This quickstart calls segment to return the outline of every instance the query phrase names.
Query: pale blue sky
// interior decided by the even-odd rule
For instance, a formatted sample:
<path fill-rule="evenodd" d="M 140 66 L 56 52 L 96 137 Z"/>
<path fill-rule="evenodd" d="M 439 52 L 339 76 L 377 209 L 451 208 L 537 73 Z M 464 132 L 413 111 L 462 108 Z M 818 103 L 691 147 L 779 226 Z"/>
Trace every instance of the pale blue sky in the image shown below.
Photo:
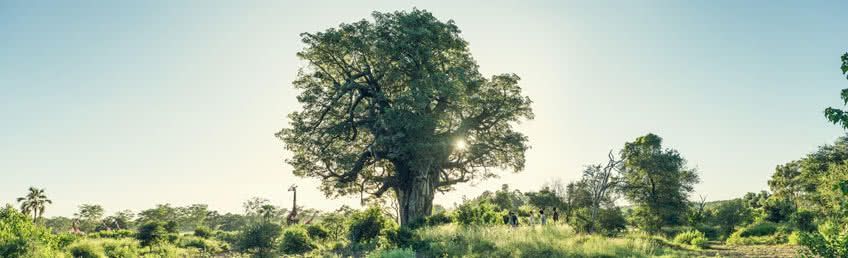
<path fill-rule="evenodd" d="M 301 183 L 301 203 L 312 208 L 333 209 L 352 200 L 328 200 L 320 194 L 312 180 L 295 178 L 283 160 L 288 155 L 273 134 L 286 125 L 285 115 L 298 108 L 290 82 L 302 63 L 293 55 L 302 48 L 298 33 L 312 32 L 368 17 L 372 11 L 426 9 L 443 19 L 455 19 L 485 75 L 510 72 L 520 75 L 525 93 L 535 101 L 536 120 L 520 125 L 532 141 L 525 172 L 463 187 L 448 195 L 437 195 L 437 203 L 449 204 L 506 183 L 524 190 L 535 190 L 555 177 L 567 181 L 578 179 L 583 165 L 603 161 L 607 151 L 650 131 L 664 137 L 666 146 L 677 148 L 700 173 L 702 181 L 695 190 L 711 200 L 733 198 L 746 192 L 763 190 L 776 165 L 795 159 L 842 134 L 842 130 L 826 122 L 821 113 L 825 107 L 840 104 L 838 94 L 848 83 L 840 74 L 838 57 L 848 49 L 848 34 L 844 27 L 848 2 L 704 1 L 632 1 L 586 3 L 551 1 L 451 1 L 228 1 L 142 1 L 138 3 L 93 1 L 2 1 L 0 9 L 0 203 L 11 203 L 30 186 L 45 187 L 53 202 L 46 215 L 71 215 L 80 203 L 102 203 L 109 213 L 122 209 L 140 210 L 161 202 L 175 204 L 208 203 L 213 210 L 240 211 L 242 202 L 255 195 L 269 198 L 276 204 L 290 207 L 288 184 Z"/>

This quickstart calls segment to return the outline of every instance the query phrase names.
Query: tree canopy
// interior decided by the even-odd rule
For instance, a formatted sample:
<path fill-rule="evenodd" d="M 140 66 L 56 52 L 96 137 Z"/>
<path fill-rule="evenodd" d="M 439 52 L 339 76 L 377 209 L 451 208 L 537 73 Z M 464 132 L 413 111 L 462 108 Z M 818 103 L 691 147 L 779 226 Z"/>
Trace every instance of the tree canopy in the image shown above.
<path fill-rule="evenodd" d="M 688 209 L 688 194 L 693 191 L 693 185 L 700 180 L 694 169 L 687 168 L 685 159 L 674 149 L 662 148 L 662 138 L 654 134 L 648 134 L 626 144 L 621 151 L 621 156 L 623 160 L 622 191 L 625 197 L 636 205 L 635 212 L 642 214 L 640 226 L 649 230 L 655 230 L 666 225 L 678 225 L 684 221 L 681 211 Z"/>
<path fill-rule="evenodd" d="M 408 12 L 373 13 L 373 21 L 364 20 L 314 33 L 303 33 L 301 38 L 306 47 L 296 55 L 308 64 L 300 70 L 293 84 L 301 92 L 297 98 L 303 109 L 289 114 L 290 126 L 277 133 L 293 156 L 286 161 L 293 166 L 295 175 L 322 179 L 322 191 L 331 197 L 363 192 L 378 197 L 393 189 L 398 196 L 402 224 L 430 213 L 434 191 L 449 191 L 456 183 L 495 177 L 494 168 L 522 170 L 525 162 L 524 153 L 529 148 L 526 136 L 514 129 L 516 123 L 533 117 L 530 99 L 522 95 L 518 75 L 502 74 L 486 78 L 481 74 L 458 27 L 451 21 L 440 21 L 427 11 L 414 9 Z"/>

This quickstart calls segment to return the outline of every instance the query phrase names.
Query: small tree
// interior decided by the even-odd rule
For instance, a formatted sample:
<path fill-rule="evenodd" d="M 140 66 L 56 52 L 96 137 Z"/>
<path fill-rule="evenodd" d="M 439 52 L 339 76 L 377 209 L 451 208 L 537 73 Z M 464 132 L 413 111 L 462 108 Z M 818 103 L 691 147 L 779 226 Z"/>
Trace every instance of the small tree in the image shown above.
<path fill-rule="evenodd" d="M 594 232 L 596 223 L 598 225 L 598 213 L 601 207 L 602 202 L 610 202 L 610 198 L 609 194 L 614 190 L 618 183 L 619 179 L 618 174 L 620 174 L 622 161 L 616 159 L 611 149 L 608 155 L 609 159 L 607 165 L 593 165 L 587 166 L 584 172 L 582 180 L 584 184 L 587 188 L 590 194 L 591 202 L 590 213 L 591 211 L 590 219 L 591 223 L 590 232 Z"/>

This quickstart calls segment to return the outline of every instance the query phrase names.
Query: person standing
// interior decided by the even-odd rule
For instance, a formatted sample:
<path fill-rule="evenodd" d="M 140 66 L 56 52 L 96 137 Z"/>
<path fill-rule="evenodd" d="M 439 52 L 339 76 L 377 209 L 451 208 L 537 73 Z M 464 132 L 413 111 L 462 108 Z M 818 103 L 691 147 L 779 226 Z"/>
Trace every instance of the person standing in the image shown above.
<path fill-rule="evenodd" d="M 516 228 L 518 224 L 518 218 L 516 214 L 516 213 L 511 211 L 510 214 L 510 222 L 513 228 Z"/>
<path fill-rule="evenodd" d="M 556 207 L 554 207 L 553 212 L 553 217 L 552 217 L 555 225 L 556 223 L 557 225 L 559 218 L 559 214 Z"/>
<path fill-rule="evenodd" d="M 531 226 L 535 225 L 534 224 L 534 212 L 532 209 L 529 213 L 528 220 L 528 224 Z"/>
<path fill-rule="evenodd" d="M 541 225 L 546 225 L 547 219 L 546 215 L 544 214 L 544 210 L 543 208 L 539 210 L 540 218 Z"/>

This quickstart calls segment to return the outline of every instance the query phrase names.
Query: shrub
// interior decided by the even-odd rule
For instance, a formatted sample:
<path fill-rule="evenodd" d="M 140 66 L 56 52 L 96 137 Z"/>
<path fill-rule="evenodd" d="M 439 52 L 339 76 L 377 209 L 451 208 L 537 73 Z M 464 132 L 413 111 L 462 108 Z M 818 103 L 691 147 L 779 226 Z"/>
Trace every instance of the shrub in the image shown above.
<path fill-rule="evenodd" d="M 702 248 L 706 247 L 707 241 L 705 234 L 701 232 L 696 230 L 691 231 L 683 232 L 674 237 L 673 242 L 680 244 L 686 245 L 690 245 L 695 247 Z"/>
<path fill-rule="evenodd" d="M 504 214 L 495 210 L 495 206 L 487 202 L 475 203 L 477 202 L 466 202 L 459 206 L 456 212 L 457 217 L 456 218 L 458 223 L 462 225 L 477 225 L 494 224 L 499 222 Z"/>
<path fill-rule="evenodd" d="M 761 236 L 765 236 L 772 235 L 776 232 L 778 228 L 776 223 L 769 222 L 761 222 L 752 224 L 742 228 L 737 231 L 741 237 Z"/>
<path fill-rule="evenodd" d="M 270 253 L 274 246 L 275 241 L 280 235 L 282 230 L 280 226 L 272 223 L 263 223 L 249 226 L 242 234 L 238 245 L 241 250 L 261 255 L 266 255 Z"/>
<path fill-rule="evenodd" d="M 135 232 L 131 230 L 128 230 L 124 229 L 122 230 L 116 230 L 100 231 L 93 233 L 87 235 L 87 236 L 95 238 L 111 238 L 115 239 L 124 238 L 131 238 L 135 237 Z"/>
<path fill-rule="evenodd" d="M 159 222 L 149 222 L 142 225 L 139 229 L 136 237 L 140 242 L 141 246 L 150 246 L 155 244 L 159 244 L 167 240 L 167 232 L 165 228 L 163 223 Z"/>
<path fill-rule="evenodd" d="M 75 258 L 102 258 L 106 256 L 102 247 L 94 243 L 87 241 L 76 243 L 70 246 L 68 249 L 71 255 Z"/>
<path fill-rule="evenodd" d="M 820 226 L 817 232 L 807 233 L 802 233 L 799 240 L 800 244 L 807 248 L 806 254 L 811 257 L 824 257 L 829 258 L 834 257 L 848 257 L 848 226 L 844 225 L 839 226 L 829 222 L 826 222 Z"/>
<path fill-rule="evenodd" d="M 283 235 L 282 243 L 280 247 L 281 251 L 285 254 L 302 254 L 310 251 L 315 248 L 315 246 L 309 236 L 306 230 L 300 227 L 291 227 L 286 229 Z"/>
<path fill-rule="evenodd" d="M 139 246 L 138 242 L 131 239 L 123 239 L 121 240 L 116 240 L 104 242 L 103 246 L 104 252 L 107 257 L 114 258 L 129 258 L 138 257 L 139 253 Z"/>
<path fill-rule="evenodd" d="M 772 235 L 756 236 L 750 236 L 746 237 L 742 236 L 742 230 L 734 232 L 731 236 L 727 238 L 726 243 L 729 245 L 768 245 L 783 244 L 787 242 L 787 238 L 785 234 L 781 233 L 777 233 Z"/>
<path fill-rule="evenodd" d="M 27 216 L 19 212 L 14 208 L 8 205 L 4 208 L 0 209 L 0 257 L 52 257 L 59 256 L 59 247 L 60 239 L 49 231 L 46 227 L 34 224 Z"/>
<path fill-rule="evenodd" d="M 815 212 L 807 210 L 799 210 L 790 216 L 790 223 L 795 226 L 798 230 L 806 232 L 811 232 L 816 230 L 815 220 L 816 214 Z"/>
<path fill-rule="evenodd" d="M 178 233 L 179 231 L 179 226 L 177 222 L 175 221 L 168 221 L 168 222 L 164 224 L 164 226 L 165 230 L 169 233 Z"/>
<path fill-rule="evenodd" d="M 207 227 L 200 226 L 202 227 L 197 227 L 194 231 L 194 236 L 200 237 L 203 238 L 209 238 L 212 234 L 212 230 Z"/>
<path fill-rule="evenodd" d="M 403 248 L 401 249 L 396 249 L 384 250 L 378 251 L 369 255 L 368 254 L 368 258 L 401 258 L 416 257 L 416 253 L 411 249 Z"/>
<path fill-rule="evenodd" d="M 372 207 L 362 211 L 353 213 L 351 217 L 348 231 L 350 241 L 354 243 L 364 243 L 375 239 L 385 234 L 391 228 L 395 227 L 395 222 L 386 217 L 378 207 Z"/>
<path fill-rule="evenodd" d="M 441 211 L 427 217 L 425 220 L 425 224 L 428 226 L 435 226 L 452 223 L 454 220 L 453 216 L 449 213 L 445 211 Z"/>
<path fill-rule="evenodd" d="M 329 237 L 329 233 L 328 230 L 321 225 L 319 224 L 311 224 L 306 227 L 306 230 L 310 238 L 315 239 L 321 239 L 321 240 L 325 239 Z"/>

